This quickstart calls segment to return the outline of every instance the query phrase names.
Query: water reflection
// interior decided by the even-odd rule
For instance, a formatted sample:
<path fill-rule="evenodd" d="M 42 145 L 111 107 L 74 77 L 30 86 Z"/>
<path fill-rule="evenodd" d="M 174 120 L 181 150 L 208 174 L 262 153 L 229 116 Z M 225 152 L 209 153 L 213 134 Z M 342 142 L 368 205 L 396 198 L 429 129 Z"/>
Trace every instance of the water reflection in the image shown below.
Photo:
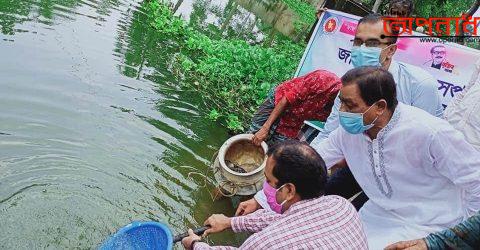
<path fill-rule="evenodd" d="M 274 0 L 220 0 L 216 1 L 208 0 L 202 0 L 186 1 L 178 0 L 174 7 L 177 14 L 189 20 L 191 25 L 198 27 L 203 27 L 205 31 L 210 31 L 210 35 L 217 35 L 219 33 L 227 37 L 236 37 L 248 40 L 252 43 L 260 43 L 266 40 L 272 40 L 273 38 L 267 39 L 271 36 L 275 36 L 277 32 L 297 40 L 308 31 L 309 26 L 302 30 L 295 30 L 294 23 L 300 20 L 298 16 L 284 4 L 280 1 Z M 212 33 L 212 27 L 208 25 L 213 25 L 215 31 Z"/>

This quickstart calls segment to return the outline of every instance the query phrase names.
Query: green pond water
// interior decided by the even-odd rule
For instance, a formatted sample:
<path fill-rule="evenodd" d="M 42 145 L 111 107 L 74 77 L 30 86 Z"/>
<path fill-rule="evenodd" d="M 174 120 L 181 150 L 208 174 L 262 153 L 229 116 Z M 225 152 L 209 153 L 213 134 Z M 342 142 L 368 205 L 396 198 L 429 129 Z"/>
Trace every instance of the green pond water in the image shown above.
<path fill-rule="evenodd" d="M 120 227 L 134 220 L 154 220 L 167 223 L 175 234 L 200 224 L 212 213 L 233 214 L 234 210 L 231 199 L 214 202 L 200 177 L 187 178 L 190 172 L 206 173 L 212 155 L 228 137 L 227 131 L 219 125 L 207 119 L 199 97 L 193 92 L 182 90 L 178 78 L 172 74 L 172 57 L 177 51 L 174 43 L 158 41 L 146 20 L 145 2 L 136 0 L 0 0 L 0 249 L 33 249 L 96 248 L 103 240 Z M 259 33 L 253 37 L 258 21 L 254 15 L 233 1 L 187 1 L 171 2 L 177 13 L 193 24 L 205 27 L 212 25 L 241 36 L 249 34 L 251 41 L 263 36 Z M 215 244 L 239 244 L 245 237 L 226 232 L 211 238 Z M 239 9 L 233 13 L 228 11 L 229 5 Z"/>

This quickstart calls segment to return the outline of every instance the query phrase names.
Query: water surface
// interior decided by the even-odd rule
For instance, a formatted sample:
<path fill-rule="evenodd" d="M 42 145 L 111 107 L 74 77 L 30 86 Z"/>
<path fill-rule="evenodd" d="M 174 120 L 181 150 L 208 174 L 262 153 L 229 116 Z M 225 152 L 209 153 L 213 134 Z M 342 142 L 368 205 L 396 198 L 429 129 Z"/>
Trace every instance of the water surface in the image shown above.
<path fill-rule="evenodd" d="M 213 203 L 206 187 L 199 178 L 187 179 L 189 172 L 206 172 L 212 155 L 229 135 L 220 125 L 206 119 L 199 97 L 195 93 L 180 89 L 180 79 L 171 73 L 172 56 L 176 51 L 175 44 L 159 42 L 146 22 L 144 2 L 138 0 L 0 0 L 0 249 L 75 248 L 94 248 L 115 230 L 133 220 L 157 220 L 168 224 L 176 234 L 189 226 L 199 225 L 210 213 L 234 213 L 230 200 Z M 212 6 L 212 1 L 183 1 L 178 7 L 178 14 L 202 24 L 220 25 L 225 11 L 215 14 L 203 6 Z M 231 30 L 235 31 L 235 24 L 247 17 L 253 22 L 255 18 L 248 15 L 246 10 L 240 9 L 233 20 Z M 235 242 L 232 234 L 225 233 L 214 238 L 215 243 Z M 226 7 L 232 1 L 218 1 L 215 6 Z"/>

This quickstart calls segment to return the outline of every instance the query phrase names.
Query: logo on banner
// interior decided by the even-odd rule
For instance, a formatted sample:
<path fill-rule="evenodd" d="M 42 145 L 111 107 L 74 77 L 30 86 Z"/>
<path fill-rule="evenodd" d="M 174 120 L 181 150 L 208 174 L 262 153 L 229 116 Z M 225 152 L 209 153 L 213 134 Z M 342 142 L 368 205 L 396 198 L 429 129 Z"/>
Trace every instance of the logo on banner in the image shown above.
<path fill-rule="evenodd" d="M 323 33 L 327 34 L 331 34 L 335 32 L 339 25 L 338 24 L 339 22 L 337 18 L 335 17 L 331 17 L 326 20 L 326 21 L 323 28 Z"/>
<path fill-rule="evenodd" d="M 414 26 L 423 30 L 422 32 L 433 38 L 441 38 L 447 41 L 452 42 L 464 41 L 471 42 L 480 40 L 480 36 L 478 30 L 480 23 L 480 17 L 474 17 L 463 14 L 461 17 L 431 17 L 427 18 L 415 17 L 383 17 L 384 31 L 386 33 L 385 37 L 396 37 L 421 38 L 421 42 L 428 42 L 435 41 L 430 38 L 426 38 L 423 36 L 414 35 Z M 453 26 L 455 30 L 451 30 Z"/>

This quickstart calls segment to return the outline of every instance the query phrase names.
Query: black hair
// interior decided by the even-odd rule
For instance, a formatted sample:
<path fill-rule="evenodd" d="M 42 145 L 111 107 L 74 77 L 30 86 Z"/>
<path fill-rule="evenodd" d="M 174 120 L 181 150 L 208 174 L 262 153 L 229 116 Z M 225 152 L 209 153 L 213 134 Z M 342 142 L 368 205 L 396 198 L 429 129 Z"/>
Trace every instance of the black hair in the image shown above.
<path fill-rule="evenodd" d="M 343 86 L 353 84 L 357 84 L 362 98 L 365 103 L 370 106 L 382 99 L 386 101 L 388 110 L 394 111 L 398 103 L 396 91 L 396 85 L 393 77 L 389 71 L 379 67 L 365 66 L 352 69 L 343 75 L 341 79 Z"/>
<path fill-rule="evenodd" d="M 433 53 L 434 51 L 434 49 L 439 48 L 445 48 L 445 49 L 447 48 L 443 45 L 437 45 L 433 47 L 432 47 L 430 51 L 430 53 Z"/>
<path fill-rule="evenodd" d="M 302 200 L 315 198 L 323 196 L 327 179 L 327 172 L 324 160 L 321 157 L 313 148 L 306 143 L 293 140 L 289 140 L 277 143 L 268 149 L 267 156 L 272 157 L 275 163 L 272 173 L 278 180 L 277 188 L 287 183 L 292 183 L 295 187 L 297 192 Z"/>
<path fill-rule="evenodd" d="M 413 0 L 390 0 L 389 5 L 390 7 L 390 9 L 393 4 L 399 3 L 403 5 L 407 5 L 407 16 L 411 16 L 414 10 L 414 4 Z"/>
<path fill-rule="evenodd" d="M 379 22 L 384 22 L 384 16 L 381 15 L 377 13 L 372 13 L 360 19 L 357 27 L 362 23 L 375 24 Z M 390 29 L 391 36 L 389 36 L 390 43 L 392 44 L 396 44 L 398 39 L 399 30 L 397 29 L 392 29 L 391 31 Z M 384 35 L 383 35 L 379 38 L 383 38 L 386 36 Z M 390 27 L 390 25 L 387 26 Z"/>

